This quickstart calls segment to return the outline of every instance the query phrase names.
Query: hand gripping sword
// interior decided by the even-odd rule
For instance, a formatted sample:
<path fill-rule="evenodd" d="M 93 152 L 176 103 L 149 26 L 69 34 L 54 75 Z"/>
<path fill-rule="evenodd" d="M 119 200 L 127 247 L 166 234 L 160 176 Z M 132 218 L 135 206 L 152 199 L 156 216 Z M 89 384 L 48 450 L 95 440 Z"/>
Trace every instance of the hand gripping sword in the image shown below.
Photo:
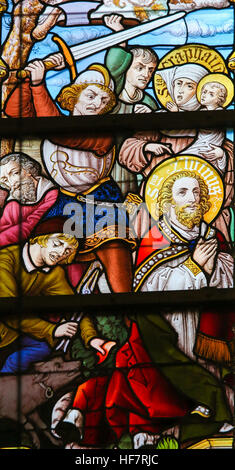
<path fill-rule="evenodd" d="M 71 81 L 74 81 L 77 75 L 75 61 L 84 58 L 118 44 L 120 44 L 138 36 L 154 30 L 183 18 L 187 14 L 184 12 L 178 12 L 171 15 L 146 22 L 134 27 L 127 29 L 93 40 L 81 44 L 75 45 L 69 48 L 65 42 L 58 36 L 54 35 L 52 39 L 58 44 L 61 52 L 61 60 L 63 56 L 67 65 L 70 69 Z M 50 54 L 45 58 L 43 60 L 46 70 L 50 70 L 56 68 L 55 64 L 50 61 L 50 58 L 53 58 L 54 54 Z M 17 77 L 23 79 L 30 76 L 30 72 L 23 69 L 17 72 Z"/>

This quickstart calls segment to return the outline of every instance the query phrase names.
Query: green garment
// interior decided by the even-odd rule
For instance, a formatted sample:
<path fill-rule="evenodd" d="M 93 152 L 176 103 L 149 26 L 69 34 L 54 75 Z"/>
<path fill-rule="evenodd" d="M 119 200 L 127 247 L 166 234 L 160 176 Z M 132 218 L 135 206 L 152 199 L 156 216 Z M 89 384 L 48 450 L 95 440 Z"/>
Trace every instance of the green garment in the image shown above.
<path fill-rule="evenodd" d="M 153 362 L 162 373 L 183 395 L 192 400 L 197 404 L 203 405 L 210 409 L 212 413 L 210 418 L 204 418 L 196 414 L 190 415 L 183 419 L 180 426 L 182 442 L 189 440 L 212 435 L 219 431 L 219 430 L 225 422 L 231 422 L 232 417 L 225 399 L 224 393 L 218 380 L 207 370 L 189 358 L 177 348 L 177 334 L 170 325 L 161 315 L 147 314 L 142 313 L 135 316 L 133 320 L 137 322 L 142 340 Z"/>
<path fill-rule="evenodd" d="M 89 316 L 83 317 L 80 323 L 81 334 L 76 336 L 72 341 L 71 354 L 73 359 L 77 359 L 82 361 L 83 369 L 83 374 L 87 379 L 93 376 L 106 375 L 112 372 L 115 367 L 115 358 L 118 347 L 119 349 L 127 340 L 129 334 L 122 315 L 119 316 L 115 314 L 113 315 L 107 312 L 106 315 L 102 314 L 98 314 L 92 317 L 92 320 Z M 115 341 L 117 345 L 112 348 L 104 362 L 101 364 L 97 365 L 98 358 L 95 350 L 89 346 L 88 342 L 95 336 L 106 340 L 107 341 Z"/>
<path fill-rule="evenodd" d="M 111 75 L 115 83 L 115 90 L 117 95 L 121 95 L 120 94 L 124 87 L 125 81 L 125 76 L 127 71 L 131 64 L 133 57 L 131 53 L 120 47 L 111 47 L 108 52 L 105 59 L 105 64 Z M 144 104 L 150 107 L 154 112 L 157 108 L 157 105 L 153 98 L 145 92 L 143 92 L 143 97 L 138 103 Z M 133 104 L 128 103 L 126 106 L 125 112 L 133 112 Z M 121 104 L 120 101 L 114 109 L 112 113 L 121 113 L 120 108 Z"/>

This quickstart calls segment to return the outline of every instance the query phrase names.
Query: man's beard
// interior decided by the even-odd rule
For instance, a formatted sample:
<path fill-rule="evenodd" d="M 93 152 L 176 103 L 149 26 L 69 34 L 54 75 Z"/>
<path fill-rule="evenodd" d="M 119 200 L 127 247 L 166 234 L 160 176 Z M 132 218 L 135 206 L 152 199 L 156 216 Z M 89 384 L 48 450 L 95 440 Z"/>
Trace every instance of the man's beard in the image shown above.
<path fill-rule="evenodd" d="M 17 200 L 22 204 L 24 204 L 30 202 L 35 202 L 36 200 L 36 189 L 33 180 L 30 178 L 26 178 L 21 180 L 19 187 L 15 188 L 14 190 L 14 187 L 10 193 L 10 194 L 12 198 Z"/>
<path fill-rule="evenodd" d="M 188 204 L 184 206 L 180 206 L 176 205 L 174 209 L 175 209 L 176 216 L 178 221 L 189 229 L 191 229 L 195 226 L 199 226 L 204 214 L 202 206 L 199 204 L 195 204 L 195 209 L 193 212 L 189 212 L 185 210 L 188 207 L 190 207 L 190 204 Z"/>

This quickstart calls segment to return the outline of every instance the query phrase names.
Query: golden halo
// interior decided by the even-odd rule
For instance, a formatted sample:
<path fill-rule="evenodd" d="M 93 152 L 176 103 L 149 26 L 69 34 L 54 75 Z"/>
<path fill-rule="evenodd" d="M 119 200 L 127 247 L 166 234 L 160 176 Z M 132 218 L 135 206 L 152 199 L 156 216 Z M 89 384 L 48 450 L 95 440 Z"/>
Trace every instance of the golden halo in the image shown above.
<path fill-rule="evenodd" d="M 156 96 L 161 105 L 165 107 L 167 102 L 172 101 L 172 99 L 169 93 L 165 82 L 157 71 L 160 70 L 191 63 L 200 65 L 206 68 L 211 73 L 215 73 L 228 74 L 228 70 L 225 61 L 219 52 L 207 46 L 199 44 L 188 44 L 174 49 L 165 55 L 160 61 L 154 76 L 154 88 Z"/>
<path fill-rule="evenodd" d="M 209 224 L 216 218 L 222 206 L 224 198 L 224 189 L 223 182 L 217 170 L 212 165 L 202 158 L 191 155 L 179 155 L 176 157 L 172 157 L 168 158 L 155 167 L 147 179 L 145 187 L 145 201 L 149 212 L 153 218 L 153 219 L 158 220 L 157 206 L 158 194 L 165 180 L 169 177 L 176 173 L 183 172 L 195 173 L 203 179 L 207 186 L 209 191 L 209 200 L 211 203 L 211 207 L 205 215 L 203 220 Z"/>
<path fill-rule="evenodd" d="M 214 82 L 218 82 L 223 85 L 226 88 L 227 92 L 227 97 L 225 103 L 221 106 L 226 107 L 231 103 L 231 102 L 234 96 L 234 86 L 232 80 L 227 76 L 223 74 L 217 73 L 214 73 L 207 75 L 200 80 L 197 87 L 197 93 L 196 91 L 198 101 L 200 102 L 201 92 L 203 86 L 208 83 Z"/>

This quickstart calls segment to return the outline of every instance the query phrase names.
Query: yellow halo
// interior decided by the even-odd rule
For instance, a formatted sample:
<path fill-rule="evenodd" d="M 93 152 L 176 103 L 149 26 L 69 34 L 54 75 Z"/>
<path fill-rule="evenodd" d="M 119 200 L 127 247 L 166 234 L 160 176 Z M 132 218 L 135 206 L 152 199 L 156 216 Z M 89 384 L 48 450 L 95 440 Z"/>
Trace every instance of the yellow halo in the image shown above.
<path fill-rule="evenodd" d="M 203 220 L 209 224 L 216 218 L 222 206 L 224 198 L 224 186 L 220 175 L 214 167 L 204 159 L 197 156 L 189 155 L 179 155 L 176 157 L 171 157 L 158 164 L 150 174 L 146 182 L 144 194 L 145 196 L 145 201 L 149 212 L 153 218 L 153 219 L 158 220 L 157 206 L 158 194 L 165 180 L 169 177 L 176 173 L 183 172 L 195 173 L 202 178 L 208 187 L 209 195 L 209 200 L 211 203 L 211 207 L 207 213 L 204 216 Z"/>
<path fill-rule="evenodd" d="M 166 69 L 190 63 L 201 65 L 211 73 L 215 73 L 228 74 L 227 66 L 224 59 L 219 52 L 207 46 L 199 44 L 189 44 L 173 49 L 161 58 L 154 76 L 154 90 L 157 98 L 161 105 L 166 108 L 167 102 L 173 101 L 170 95 L 165 82 L 159 74 L 158 70 Z"/>
<path fill-rule="evenodd" d="M 221 106 L 226 107 L 231 103 L 231 102 L 234 96 L 234 86 L 232 80 L 227 76 L 223 74 L 219 73 L 211 73 L 202 78 L 198 84 L 197 89 L 197 93 L 196 91 L 198 101 L 200 102 L 202 88 L 205 84 L 215 82 L 217 82 L 221 84 L 226 88 L 227 92 L 227 97 L 225 103 Z"/>

